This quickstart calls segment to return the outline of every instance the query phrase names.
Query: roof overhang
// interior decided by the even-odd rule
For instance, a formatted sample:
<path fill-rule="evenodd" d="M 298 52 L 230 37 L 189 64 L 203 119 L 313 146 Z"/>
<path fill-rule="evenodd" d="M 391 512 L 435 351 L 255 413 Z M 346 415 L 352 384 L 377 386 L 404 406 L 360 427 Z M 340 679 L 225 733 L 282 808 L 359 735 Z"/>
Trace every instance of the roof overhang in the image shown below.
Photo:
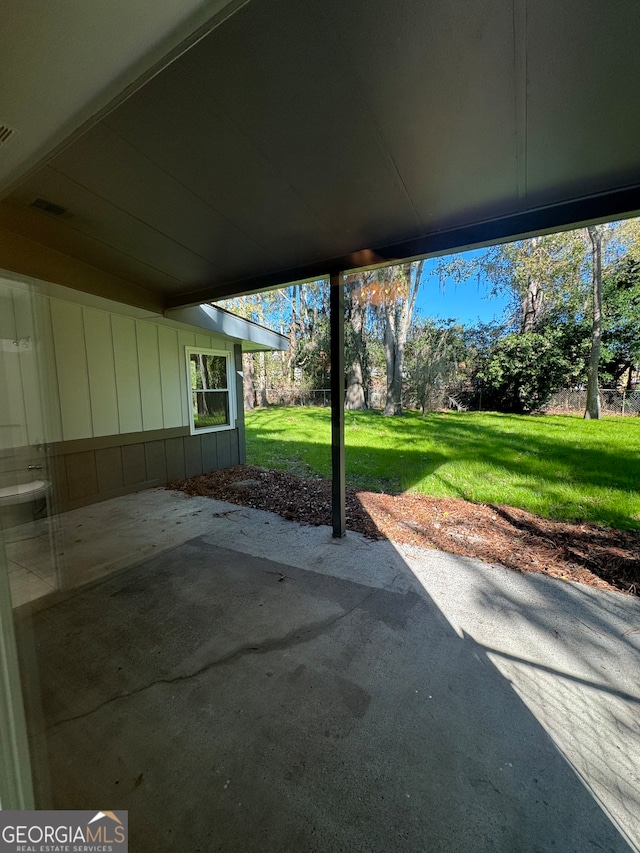
<path fill-rule="evenodd" d="M 636 92 L 640 71 L 640 5 L 634 0 L 479 0 L 404 2 L 393 0 L 235 0 L 169 0 L 160 12 L 151 0 L 115 5 L 112 0 L 87 4 L 70 0 L 60 20 L 38 19 L 30 5 L 10 0 L 10 16 L 3 10 L 3 72 L 13 83 L 0 91 L 0 122 L 17 124 L 15 137 L 0 146 L 0 241 L 7 268 L 42 277 L 150 309 L 163 311 L 408 258 L 432 255 L 640 213 L 640 102 Z M 30 138 L 39 121 L 49 129 L 40 139 Z"/>
<path fill-rule="evenodd" d="M 204 331 L 218 335 L 241 345 L 244 352 L 283 351 L 288 348 L 289 342 L 287 337 L 255 322 L 245 319 L 217 306 L 205 305 L 159 312 L 101 296 L 47 281 L 13 274 L 9 270 L 7 278 L 12 287 L 33 291 L 43 296 L 97 310 L 141 320 L 151 321 L 158 325 L 165 325 L 189 331 Z"/>
<path fill-rule="evenodd" d="M 216 306 L 203 304 L 194 306 L 164 311 L 164 315 L 167 319 L 204 329 L 242 342 L 244 351 L 248 352 L 264 350 L 276 350 L 283 351 L 289 348 L 289 340 L 285 335 L 278 333 L 258 324 L 240 317 Z"/>

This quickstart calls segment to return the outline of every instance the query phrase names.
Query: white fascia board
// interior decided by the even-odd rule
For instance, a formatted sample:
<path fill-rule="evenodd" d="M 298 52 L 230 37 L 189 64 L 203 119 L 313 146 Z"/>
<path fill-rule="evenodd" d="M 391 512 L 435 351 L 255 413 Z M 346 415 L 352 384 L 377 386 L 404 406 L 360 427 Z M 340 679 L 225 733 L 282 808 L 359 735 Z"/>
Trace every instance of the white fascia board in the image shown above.
<path fill-rule="evenodd" d="M 242 341 L 244 351 L 277 350 L 283 351 L 288 348 L 289 342 L 286 336 L 212 306 L 204 305 L 172 309 L 165 311 L 165 318 L 200 328 Z"/>
<path fill-rule="evenodd" d="M 35 279 L 9 271 L 5 271 L 0 268 L 0 281 L 14 288 L 31 290 L 43 296 L 57 299 L 74 304 L 140 320 L 146 320 L 156 324 L 194 332 L 201 330 L 217 333 L 236 340 L 242 343 L 242 349 L 247 352 L 286 350 L 289 344 L 287 337 L 255 323 L 236 316 L 229 312 L 206 305 L 168 310 L 163 314 L 112 300 L 51 282 Z"/>

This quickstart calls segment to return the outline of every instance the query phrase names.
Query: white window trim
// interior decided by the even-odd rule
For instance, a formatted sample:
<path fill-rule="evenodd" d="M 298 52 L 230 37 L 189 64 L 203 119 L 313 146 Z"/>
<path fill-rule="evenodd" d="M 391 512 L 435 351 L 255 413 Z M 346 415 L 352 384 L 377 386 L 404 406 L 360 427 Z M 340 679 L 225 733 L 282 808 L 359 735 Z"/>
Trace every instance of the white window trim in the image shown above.
<path fill-rule="evenodd" d="M 200 435 L 205 433 L 231 430 L 235 428 L 237 409 L 235 379 L 234 356 L 231 351 L 187 346 L 185 350 L 186 368 L 186 377 L 188 396 L 188 411 L 190 435 Z M 227 388 L 229 408 L 229 424 L 200 428 L 196 428 L 193 416 L 193 406 L 192 399 L 193 389 L 191 383 L 190 359 L 192 354 L 224 356 L 226 360 L 226 366 Z"/>

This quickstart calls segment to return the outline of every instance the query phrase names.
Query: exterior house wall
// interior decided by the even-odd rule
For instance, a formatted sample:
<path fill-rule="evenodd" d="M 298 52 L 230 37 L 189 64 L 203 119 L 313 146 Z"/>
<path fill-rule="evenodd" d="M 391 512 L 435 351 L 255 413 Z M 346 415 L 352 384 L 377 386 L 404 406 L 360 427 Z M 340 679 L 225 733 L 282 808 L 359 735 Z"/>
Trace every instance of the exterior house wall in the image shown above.
<path fill-rule="evenodd" d="M 141 319 L 38 293 L 26 283 L 0 280 L 0 345 L 3 349 L 0 381 L 0 486 L 41 478 L 53 481 L 55 509 L 63 510 L 244 461 L 244 437 L 242 411 L 234 429 L 190 436 L 190 401 L 185 353 L 185 346 L 224 350 L 240 360 L 240 347 L 224 337 L 188 329 L 162 319 Z M 28 472 L 28 465 L 42 465 L 42 471 Z"/>

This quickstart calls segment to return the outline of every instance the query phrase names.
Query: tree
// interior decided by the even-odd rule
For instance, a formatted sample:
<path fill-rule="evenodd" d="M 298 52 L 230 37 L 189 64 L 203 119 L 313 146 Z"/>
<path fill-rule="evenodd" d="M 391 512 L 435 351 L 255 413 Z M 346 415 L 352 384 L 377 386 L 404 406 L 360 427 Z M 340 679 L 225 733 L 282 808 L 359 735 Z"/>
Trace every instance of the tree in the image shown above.
<path fill-rule="evenodd" d="M 603 256 L 606 248 L 613 257 L 609 264 L 614 264 L 620 259 L 621 253 L 636 249 L 638 245 L 638 220 L 631 220 L 627 222 L 607 225 L 587 226 L 587 231 L 591 248 L 591 282 L 592 288 L 591 347 L 587 383 L 587 398 L 584 418 L 597 420 L 600 416 L 600 406 L 598 376 L 601 356 L 603 319 L 603 265 L 605 261 Z"/>
<path fill-rule="evenodd" d="M 587 394 L 586 407 L 584 419 L 600 419 L 600 406 L 598 374 L 600 359 L 602 331 L 602 232 L 601 226 L 588 226 L 587 230 L 592 250 L 592 316 L 591 349 L 587 383 Z"/>
<path fill-rule="evenodd" d="M 255 381 L 255 374 L 254 353 L 243 353 L 242 357 L 243 369 L 244 408 L 247 412 L 253 410 L 256 404 Z"/>
<path fill-rule="evenodd" d="M 406 353 L 407 391 L 412 404 L 418 406 L 424 412 L 437 408 L 443 404 L 443 395 L 454 392 L 452 387 L 458 378 L 460 364 L 465 365 L 466 350 L 463 338 L 463 327 L 453 321 L 443 322 L 431 319 L 425 319 L 411 324 Z"/>
<path fill-rule="evenodd" d="M 345 337 L 348 368 L 347 387 L 345 397 L 345 407 L 351 410 L 368 409 L 368 388 L 370 375 L 367 344 L 365 332 L 367 301 L 367 287 L 371 278 L 372 273 L 364 273 L 361 277 L 351 276 L 347 280 L 346 286 L 347 306 L 347 332 Z"/>
<path fill-rule="evenodd" d="M 493 246 L 474 256 L 455 255 L 442 259 L 438 267 L 438 273 L 442 281 L 449 278 L 458 283 L 474 279 L 487 282 L 492 293 L 508 293 L 511 297 L 509 325 L 512 331 L 529 332 L 537 328 L 550 311 L 561 306 L 577 306 L 583 299 L 580 288 L 584 251 L 584 240 L 578 231 L 568 231 Z"/>
<path fill-rule="evenodd" d="M 313 333 L 301 337 L 297 344 L 295 361 L 296 365 L 302 372 L 302 383 L 310 388 L 328 388 L 330 384 L 330 327 L 328 314 L 324 313 L 319 314 L 314 324 Z"/>
<path fill-rule="evenodd" d="M 540 409 L 554 392 L 562 386 L 570 364 L 561 345 L 561 331 L 555 328 L 548 328 L 543 332 L 535 331 L 512 333 L 499 339 L 491 348 L 484 362 L 477 372 L 477 377 L 483 384 L 484 408 L 493 408 L 499 411 L 527 414 Z"/>
<path fill-rule="evenodd" d="M 245 376 L 245 406 L 249 409 L 257 405 L 268 406 L 268 390 L 275 388 L 285 392 L 285 399 L 294 390 L 307 383 L 299 378 L 302 370 L 306 373 L 309 382 L 316 387 L 326 387 L 328 368 L 324 369 L 322 363 L 328 352 L 327 334 L 328 288 L 325 281 L 297 284 L 287 288 L 221 301 L 221 307 L 245 318 L 278 330 L 289 337 L 289 347 L 286 352 L 245 354 L 243 358 L 243 368 Z"/>
<path fill-rule="evenodd" d="M 413 263 L 407 263 L 398 268 L 397 278 L 393 279 L 393 286 L 387 290 L 381 306 L 384 317 L 384 340 L 386 363 L 387 382 L 386 399 L 383 414 L 389 416 L 402 414 L 402 383 L 405 347 L 419 287 L 421 282 L 424 260 Z"/>
<path fill-rule="evenodd" d="M 402 413 L 402 404 L 430 408 L 452 383 L 468 405 L 490 406 L 515 411 L 530 411 L 539 406 L 550 385 L 581 386 L 586 384 L 593 346 L 594 249 L 588 229 L 575 230 L 492 247 L 479 254 L 450 256 L 439 264 L 439 273 L 461 283 L 475 277 L 491 292 L 506 292 L 512 296 L 509 315 L 493 323 L 444 333 L 446 323 L 413 319 L 424 264 L 419 261 L 353 275 L 346 281 L 346 407 L 366 408 L 374 378 L 386 375 L 385 415 Z M 267 389 L 277 388 L 283 401 L 305 388 L 326 388 L 330 379 L 328 285 L 325 280 L 227 301 L 226 306 L 234 312 L 288 334 L 290 345 L 287 353 L 245 355 L 244 364 L 248 406 L 267 403 Z M 630 385 L 640 360 L 640 219 L 599 226 L 601 240 L 600 260 L 602 284 L 598 381 Z M 526 351 L 534 365 L 526 365 L 519 357 Z M 498 400 L 498 388 L 507 388 L 505 401 Z M 550 383 L 536 373 L 549 369 Z M 516 360 L 511 371 L 507 362 L 511 356 Z M 517 337 L 501 343 L 509 334 Z M 558 379 L 561 364 L 565 373 Z M 540 353 L 530 347 L 540 345 Z"/>
<path fill-rule="evenodd" d="M 383 268 L 374 272 L 365 289 L 366 298 L 375 311 L 382 326 L 386 368 L 386 397 L 383 415 L 388 416 L 402 415 L 402 384 L 405 350 L 408 333 L 422 276 L 424 260 Z"/>
<path fill-rule="evenodd" d="M 637 219 L 559 233 L 492 247 L 476 257 L 455 256 L 441 263 L 440 273 L 461 282 L 475 275 L 489 282 L 493 292 L 508 292 L 513 296 L 512 312 L 509 324 L 512 330 L 524 334 L 539 331 L 546 339 L 550 328 L 562 329 L 560 339 L 556 339 L 553 349 L 564 351 L 567 366 L 566 383 L 587 381 L 587 405 L 585 417 L 599 418 L 598 378 L 602 352 L 607 358 L 612 350 L 602 343 L 613 344 L 610 338 L 603 338 L 606 328 L 603 315 L 603 274 L 626 252 L 640 247 L 640 228 Z M 584 358 L 584 346 L 589 348 L 588 365 Z M 604 309 L 612 290 L 605 290 Z M 537 354 L 532 352 L 532 358 L 542 358 Z"/>
<path fill-rule="evenodd" d="M 640 364 L 640 250 L 632 249 L 629 254 L 619 260 L 603 273 L 603 303 L 606 307 L 606 315 L 603 319 L 601 368 L 599 372 L 601 382 L 623 384 L 627 389 L 631 388 L 634 375 Z"/>

